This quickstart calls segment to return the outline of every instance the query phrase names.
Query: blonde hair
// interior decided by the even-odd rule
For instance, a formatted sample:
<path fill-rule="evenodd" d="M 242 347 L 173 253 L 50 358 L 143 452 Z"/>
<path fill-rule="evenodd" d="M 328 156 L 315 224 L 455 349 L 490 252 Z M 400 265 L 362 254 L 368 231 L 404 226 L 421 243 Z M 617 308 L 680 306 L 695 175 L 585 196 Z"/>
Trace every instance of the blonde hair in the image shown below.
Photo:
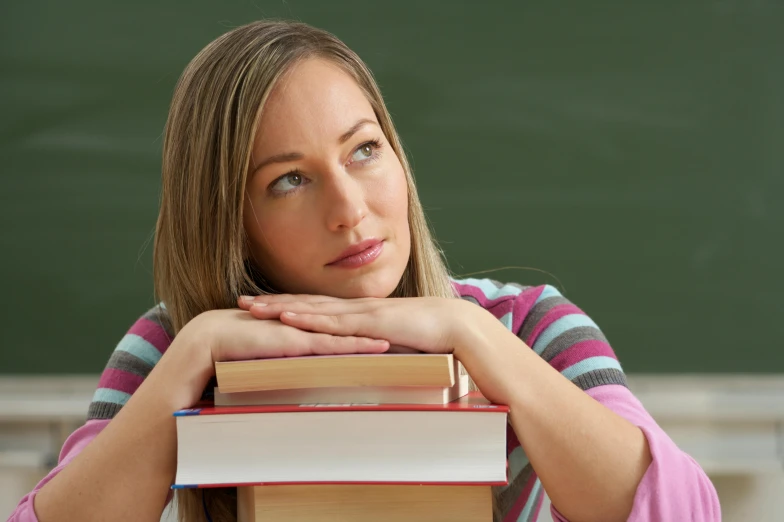
<path fill-rule="evenodd" d="M 309 58 L 330 60 L 353 77 L 369 101 L 388 141 L 402 163 L 408 186 L 408 217 L 411 236 L 411 256 L 393 297 L 433 296 L 455 298 L 455 292 L 440 252 L 431 236 L 417 193 L 410 167 L 389 113 L 371 72 L 358 56 L 331 33 L 300 23 L 277 21 L 260 21 L 233 29 L 210 43 L 188 64 L 176 85 L 165 130 L 162 165 L 162 195 L 154 245 L 154 278 L 156 297 L 165 303 L 172 329 L 176 333 L 195 316 L 209 310 L 235 307 L 238 296 L 271 292 L 258 268 L 249 259 L 248 239 L 243 228 L 243 210 L 247 175 L 255 133 L 265 102 L 277 81 L 298 61 Z M 205 490 L 177 490 L 179 519 L 184 522 L 206 521 L 205 506 L 213 522 L 236 521 L 236 498 L 232 489 L 209 489 Z"/>

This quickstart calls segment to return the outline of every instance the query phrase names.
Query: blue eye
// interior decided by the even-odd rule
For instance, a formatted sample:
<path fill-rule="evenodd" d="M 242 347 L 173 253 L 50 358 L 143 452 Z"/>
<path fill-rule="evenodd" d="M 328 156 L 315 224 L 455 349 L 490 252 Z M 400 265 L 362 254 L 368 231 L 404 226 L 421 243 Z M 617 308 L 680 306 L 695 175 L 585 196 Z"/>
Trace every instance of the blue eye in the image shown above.
<path fill-rule="evenodd" d="M 270 189 L 275 193 L 284 195 L 296 189 L 304 183 L 304 177 L 297 171 L 293 171 L 282 176 L 272 183 Z"/>

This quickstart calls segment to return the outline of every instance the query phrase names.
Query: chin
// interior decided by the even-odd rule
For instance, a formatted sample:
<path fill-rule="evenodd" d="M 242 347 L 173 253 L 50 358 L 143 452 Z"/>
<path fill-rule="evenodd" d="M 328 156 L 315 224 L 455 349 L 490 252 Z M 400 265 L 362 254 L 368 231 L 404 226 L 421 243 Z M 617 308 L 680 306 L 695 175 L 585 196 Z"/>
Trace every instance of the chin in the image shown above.
<path fill-rule="evenodd" d="M 372 274 L 361 275 L 346 281 L 332 292 L 329 295 L 342 298 L 365 298 L 369 297 L 382 298 L 389 297 L 395 290 L 403 274 L 378 273 Z"/>

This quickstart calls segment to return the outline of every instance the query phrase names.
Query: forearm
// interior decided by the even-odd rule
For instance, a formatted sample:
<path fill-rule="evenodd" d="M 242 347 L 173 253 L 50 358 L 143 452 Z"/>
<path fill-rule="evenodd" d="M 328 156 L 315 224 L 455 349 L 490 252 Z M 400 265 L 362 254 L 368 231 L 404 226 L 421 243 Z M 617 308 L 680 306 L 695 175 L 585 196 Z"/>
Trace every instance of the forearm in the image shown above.
<path fill-rule="evenodd" d="M 117 415 L 85 449 L 37 492 L 34 501 L 35 512 L 40 521 L 139 520 L 159 521 L 176 469 L 176 433 L 173 412 L 180 408 L 190 406 L 192 401 L 192 392 L 184 387 L 182 377 L 197 387 L 203 376 L 191 359 L 190 374 L 183 350 L 176 350 L 174 344 Z M 170 377 L 174 368 L 178 368 L 180 373 L 176 380 Z"/>
<path fill-rule="evenodd" d="M 648 444 L 641 430 L 590 397 L 566 379 L 488 314 L 489 319 L 483 317 L 462 335 L 463 343 L 456 347 L 456 352 L 482 391 L 489 388 L 491 399 L 510 405 L 510 422 L 530 461 L 554 505 L 572 522 L 626 520 L 631 509 L 637 487 L 651 461 Z"/>

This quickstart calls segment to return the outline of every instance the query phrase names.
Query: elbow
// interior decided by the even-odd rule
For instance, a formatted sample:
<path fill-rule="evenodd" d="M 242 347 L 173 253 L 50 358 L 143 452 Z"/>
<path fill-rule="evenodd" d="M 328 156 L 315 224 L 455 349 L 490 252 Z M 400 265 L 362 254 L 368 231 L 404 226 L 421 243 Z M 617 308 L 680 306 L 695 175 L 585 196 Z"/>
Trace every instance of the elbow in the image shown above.
<path fill-rule="evenodd" d="M 721 522 L 720 504 L 716 490 L 708 476 L 696 461 L 676 447 L 672 441 L 666 441 L 673 446 L 666 451 L 658 451 L 652 448 L 652 460 L 637 489 L 628 522 L 649 522 L 661 520 L 688 520 L 694 522 Z"/>

